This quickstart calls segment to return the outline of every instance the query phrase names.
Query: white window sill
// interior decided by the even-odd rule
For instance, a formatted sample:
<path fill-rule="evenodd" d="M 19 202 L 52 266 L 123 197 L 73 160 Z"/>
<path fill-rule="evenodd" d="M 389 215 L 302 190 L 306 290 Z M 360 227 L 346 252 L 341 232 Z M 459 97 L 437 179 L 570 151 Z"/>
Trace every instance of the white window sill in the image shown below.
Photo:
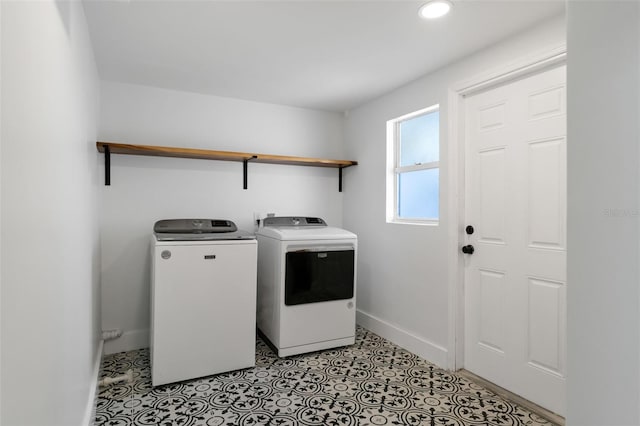
<path fill-rule="evenodd" d="M 389 220 L 385 221 L 389 224 L 407 225 L 430 226 L 435 227 L 439 226 L 439 220 L 433 219 L 429 220 L 405 219 L 395 219 Z"/>

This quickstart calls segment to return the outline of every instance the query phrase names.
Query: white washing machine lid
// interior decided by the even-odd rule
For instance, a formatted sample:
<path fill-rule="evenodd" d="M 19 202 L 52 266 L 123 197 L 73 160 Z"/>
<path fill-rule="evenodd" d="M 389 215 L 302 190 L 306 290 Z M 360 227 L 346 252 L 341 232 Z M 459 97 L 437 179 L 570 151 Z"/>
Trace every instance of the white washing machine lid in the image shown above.
<path fill-rule="evenodd" d="M 332 227 L 287 227 L 263 226 L 255 234 L 283 241 L 319 240 L 357 239 L 357 236 L 351 232 L 340 228 Z"/>
<path fill-rule="evenodd" d="M 254 235 L 242 230 L 238 230 L 235 224 L 231 220 L 211 219 L 166 219 L 155 222 L 153 230 L 157 241 L 209 241 L 224 240 L 255 239 Z"/>

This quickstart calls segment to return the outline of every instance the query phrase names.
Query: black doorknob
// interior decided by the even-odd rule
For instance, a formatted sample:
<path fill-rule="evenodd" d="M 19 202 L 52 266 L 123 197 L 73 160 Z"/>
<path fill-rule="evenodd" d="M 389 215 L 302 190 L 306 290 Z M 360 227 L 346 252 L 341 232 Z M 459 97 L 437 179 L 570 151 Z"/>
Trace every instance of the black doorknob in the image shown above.
<path fill-rule="evenodd" d="M 471 245 L 467 245 L 462 247 L 462 252 L 466 254 L 473 254 L 474 252 L 474 247 Z"/>
<path fill-rule="evenodd" d="M 470 235 L 474 233 L 474 227 L 470 225 L 469 225 L 465 228 L 466 234 Z"/>

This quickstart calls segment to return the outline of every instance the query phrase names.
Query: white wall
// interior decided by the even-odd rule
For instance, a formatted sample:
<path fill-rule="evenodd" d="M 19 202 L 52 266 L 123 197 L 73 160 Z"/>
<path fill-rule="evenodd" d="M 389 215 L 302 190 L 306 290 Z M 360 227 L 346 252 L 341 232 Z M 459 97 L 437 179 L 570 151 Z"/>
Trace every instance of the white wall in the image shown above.
<path fill-rule="evenodd" d="M 454 327 L 448 320 L 449 259 L 452 247 L 457 242 L 449 237 L 449 228 L 457 213 L 449 210 L 450 197 L 457 191 L 450 183 L 448 176 L 455 159 L 450 158 L 448 144 L 448 90 L 452 85 L 523 57 L 565 43 L 564 17 L 558 17 L 466 59 L 433 73 L 349 112 L 345 127 L 346 156 L 359 160 L 359 166 L 346 170 L 345 177 L 349 185 L 344 205 L 344 226 L 359 235 L 358 294 L 359 321 L 386 337 L 408 348 L 441 366 L 446 366 L 449 327 Z M 440 104 L 441 132 L 441 169 L 440 226 L 424 226 L 389 224 L 385 222 L 386 135 L 385 127 L 386 121 L 434 104 Z"/>
<path fill-rule="evenodd" d="M 160 219 L 184 217 L 213 217 L 233 220 L 240 228 L 253 231 L 253 212 L 274 212 L 280 215 L 308 215 L 324 217 L 330 225 L 342 226 L 342 193 L 338 193 L 338 171 L 334 169 L 249 163 L 248 190 L 242 190 L 242 163 L 170 158 L 111 155 L 111 187 L 103 186 L 101 192 L 103 213 L 101 226 L 102 246 L 103 329 L 119 328 L 125 332 L 122 338 L 107 343 L 104 350 L 108 353 L 148 346 L 150 265 L 149 244 L 154 222 Z M 342 155 L 343 115 L 247 101 L 108 82 L 103 82 L 99 140 L 142 144 L 186 147 L 341 159 Z M 351 183 L 345 178 L 344 189 L 349 192 Z"/>
<path fill-rule="evenodd" d="M 79 2 L 1 2 L 2 97 L 1 215 L 2 345 L 2 424 L 7 426 L 30 425 L 82 425 L 93 403 L 90 399 L 100 336 L 98 209 L 98 157 L 94 147 L 99 90 L 97 74 L 82 7 Z"/>
<path fill-rule="evenodd" d="M 2 221 L 2 174 L 0 169 L 0 377 L 2 377 L 2 303 L 2 249 L 1 251 L 2 243 L 2 229 L 1 225 Z M 2 45 L 1 41 L 2 27 L 2 7 L 0 7 L 0 100 L 2 99 Z M 1 154 L 2 150 L 2 102 L 0 101 L 0 166 L 2 163 L 2 158 Z M 0 426 L 2 423 L 2 395 L 1 388 L 2 390 L 1 378 L 0 381 Z"/>
<path fill-rule="evenodd" d="M 639 145 L 640 129 L 640 5 L 636 2 L 592 2 L 570 1 L 568 7 L 568 292 L 568 392 L 567 425 L 640 425 L 640 286 L 639 259 L 640 229 L 639 224 L 640 154 Z"/>

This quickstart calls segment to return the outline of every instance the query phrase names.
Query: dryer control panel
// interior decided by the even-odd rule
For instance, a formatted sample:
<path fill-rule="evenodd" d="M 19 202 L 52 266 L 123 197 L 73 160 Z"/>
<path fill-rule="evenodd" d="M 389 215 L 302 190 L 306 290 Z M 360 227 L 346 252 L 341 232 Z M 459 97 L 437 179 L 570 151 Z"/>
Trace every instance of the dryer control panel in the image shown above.
<path fill-rule="evenodd" d="M 327 226 L 326 222 L 322 218 L 314 217 L 302 217 L 285 216 L 281 217 L 268 217 L 264 219 L 263 226 L 302 226 Z"/>

